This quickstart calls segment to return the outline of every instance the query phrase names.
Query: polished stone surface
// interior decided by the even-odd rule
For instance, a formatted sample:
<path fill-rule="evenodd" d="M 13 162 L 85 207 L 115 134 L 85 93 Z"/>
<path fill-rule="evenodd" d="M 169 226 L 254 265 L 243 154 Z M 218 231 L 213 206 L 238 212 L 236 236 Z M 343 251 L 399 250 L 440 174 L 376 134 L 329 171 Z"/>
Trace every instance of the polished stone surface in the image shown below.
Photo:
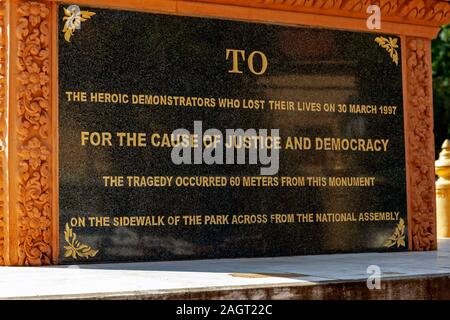
<path fill-rule="evenodd" d="M 368 265 L 376 265 L 381 268 L 382 280 L 393 279 L 416 279 L 421 277 L 450 276 L 450 239 L 440 239 L 439 250 L 431 252 L 367 253 L 353 254 L 344 254 L 266 258 L 202 260 L 169 262 L 129 263 L 48 267 L 0 267 L 0 298 L 9 298 L 26 297 L 30 298 L 47 297 L 96 297 L 107 296 L 138 298 L 143 295 L 149 297 L 161 295 L 169 295 L 174 292 L 205 291 L 222 290 L 227 293 L 239 289 L 296 286 L 309 286 L 318 284 L 347 283 L 354 281 L 364 281 L 368 278 L 367 269 Z M 404 292 L 404 297 L 409 293 Z"/>
<path fill-rule="evenodd" d="M 194 215 L 237 215 L 291 213 L 330 213 L 397 212 L 406 221 L 406 191 L 402 101 L 401 60 L 397 66 L 387 51 L 376 42 L 376 34 L 173 16 L 92 8 L 87 9 L 97 13 L 75 30 L 70 42 L 65 41 L 63 31 L 59 33 L 59 76 L 60 94 L 59 115 L 60 255 L 62 263 L 73 263 L 64 234 L 66 225 L 72 218 L 100 217 Z M 178 128 L 192 129 L 195 120 L 202 120 L 204 128 L 280 129 L 282 141 L 289 137 L 383 138 L 389 140 L 388 153 L 303 150 L 281 150 L 278 176 L 303 177 L 375 177 L 375 187 L 209 187 L 116 188 L 103 186 L 103 176 L 256 176 L 262 165 L 176 165 L 171 162 L 170 148 L 145 147 L 141 148 L 80 146 L 80 131 L 169 133 Z M 406 246 L 385 248 L 384 243 L 393 234 L 399 219 L 392 221 L 331 223 L 255 224 L 192 226 L 112 227 L 72 227 L 78 241 L 98 251 L 95 257 L 78 258 L 77 262 L 133 261 L 294 255 L 316 253 L 406 250 Z M 321 104 L 321 112 L 268 110 L 235 109 L 81 102 L 67 102 L 66 91 L 96 92 L 224 98 L 278 100 Z M 230 74 L 231 60 L 226 60 L 227 48 L 264 51 L 269 62 L 267 72 L 261 76 L 252 75 L 242 63 L 243 74 Z M 326 103 L 393 105 L 398 107 L 396 116 L 324 112 Z M 60 31 L 64 22 L 61 18 Z"/>

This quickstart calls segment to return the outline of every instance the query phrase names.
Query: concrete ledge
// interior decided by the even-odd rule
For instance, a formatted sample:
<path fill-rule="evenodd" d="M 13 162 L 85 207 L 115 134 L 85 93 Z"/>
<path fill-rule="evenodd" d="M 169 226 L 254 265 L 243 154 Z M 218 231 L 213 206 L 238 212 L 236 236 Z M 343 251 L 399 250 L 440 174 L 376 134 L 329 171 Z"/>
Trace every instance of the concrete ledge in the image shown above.
<path fill-rule="evenodd" d="M 306 299 L 450 299 L 450 239 L 440 239 L 438 251 L 426 252 L 376 253 L 323 255 L 268 258 L 206 260 L 136 263 L 42 267 L 0 267 L 0 299 Z M 381 290 L 369 290 L 367 286 L 367 268 L 372 265 L 378 266 L 381 271 Z"/>
<path fill-rule="evenodd" d="M 380 290 L 369 290 L 365 281 L 340 281 L 314 284 L 284 285 L 249 286 L 244 288 L 225 287 L 221 288 L 205 288 L 181 290 L 168 290 L 164 292 L 154 291 L 142 291 L 128 292 L 49 296 L 31 297 L 17 297 L 12 299 L 28 299 L 33 300 L 37 299 L 100 300 L 106 299 L 111 300 L 279 300 L 370 300 L 374 299 L 399 300 L 450 300 L 450 274 L 446 275 L 411 278 L 389 279 L 384 280 Z"/>

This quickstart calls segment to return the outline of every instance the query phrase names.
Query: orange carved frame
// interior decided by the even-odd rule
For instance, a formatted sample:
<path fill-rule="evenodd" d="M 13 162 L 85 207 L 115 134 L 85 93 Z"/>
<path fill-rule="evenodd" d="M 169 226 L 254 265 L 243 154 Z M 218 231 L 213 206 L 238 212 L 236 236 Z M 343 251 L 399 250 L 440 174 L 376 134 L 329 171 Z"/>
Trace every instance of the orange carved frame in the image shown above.
<path fill-rule="evenodd" d="M 0 0 L 0 265 L 39 265 L 57 263 L 59 235 L 58 226 L 58 158 L 57 39 L 56 1 Z M 404 90 L 403 88 L 407 174 L 409 242 L 409 250 L 434 250 L 437 245 L 436 236 L 433 122 L 432 103 L 431 40 L 437 35 L 440 25 L 450 23 L 450 2 L 442 0 L 193 0 L 71 0 L 70 4 L 88 5 L 182 15 L 219 17 L 249 21 L 261 21 L 293 25 L 308 25 L 371 32 L 366 28 L 367 8 L 371 3 L 380 6 L 382 13 L 382 29 L 373 32 L 397 34 L 401 38 Z"/>

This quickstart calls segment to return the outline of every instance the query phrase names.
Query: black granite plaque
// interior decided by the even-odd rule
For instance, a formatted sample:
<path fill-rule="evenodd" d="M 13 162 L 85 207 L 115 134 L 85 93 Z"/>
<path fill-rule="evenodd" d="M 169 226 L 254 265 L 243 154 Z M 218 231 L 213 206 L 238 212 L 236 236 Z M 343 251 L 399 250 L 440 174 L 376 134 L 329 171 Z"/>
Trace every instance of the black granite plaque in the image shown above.
<path fill-rule="evenodd" d="M 273 256 L 347 252 L 407 250 L 406 190 L 400 40 L 397 36 L 167 15 L 86 7 L 78 8 L 61 5 L 59 11 L 59 174 L 60 251 L 61 263 Z M 225 129 L 279 129 L 279 166 L 274 175 L 261 175 L 262 163 L 249 164 L 250 156 L 245 157 L 246 164 L 175 164 L 172 159 L 172 147 L 164 146 L 164 139 L 177 129 L 183 128 L 194 134 L 195 121 L 201 122 L 203 131 L 214 128 L 225 134 Z"/>

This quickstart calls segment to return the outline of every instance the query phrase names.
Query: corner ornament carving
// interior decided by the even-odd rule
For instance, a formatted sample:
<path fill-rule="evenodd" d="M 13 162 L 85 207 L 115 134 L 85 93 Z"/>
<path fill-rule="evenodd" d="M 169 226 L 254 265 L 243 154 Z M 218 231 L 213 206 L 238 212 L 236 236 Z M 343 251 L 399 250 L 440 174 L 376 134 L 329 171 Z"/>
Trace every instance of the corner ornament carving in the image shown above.
<path fill-rule="evenodd" d="M 67 8 L 63 8 L 65 16 L 63 17 L 63 21 L 65 21 L 64 26 L 62 31 L 64 34 L 64 38 L 66 42 L 70 42 L 71 38 L 76 30 L 81 28 L 81 23 L 86 21 L 96 14 L 96 13 L 88 11 L 81 11 L 78 6 L 72 5 Z"/>
<path fill-rule="evenodd" d="M 89 245 L 81 243 L 77 238 L 77 235 L 69 225 L 67 222 L 65 226 L 64 237 L 66 245 L 64 247 L 65 250 L 64 257 L 71 257 L 76 260 L 79 256 L 81 258 L 89 259 L 89 257 L 95 257 L 99 251 L 92 248 Z"/>
<path fill-rule="evenodd" d="M 398 42 L 398 38 L 394 38 L 390 37 L 386 38 L 382 36 L 378 36 L 380 37 L 375 38 L 375 42 L 381 47 L 385 49 L 389 54 L 393 62 L 398 66 L 399 58 L 398 53 L 396 49 L 399 48 Z"/>
<path fill-rule="evenodd" d="M 407 38 L 407 85 L 408 97 L 406 114 L 408 118 L 407 142 L 409 175 L 409 193 L 412 234 L 412 250 L 432 250 L 437 248 L 435 209 L 435 187 L 434 154 L 433 118 L 432 103 L 432 88 L 431 81 L 432 73 L 430 56 L 431 52 L 430 41 L 418 38 Z"/>
<path fill-rule="evenodd" d="M 404 221 L 401 217 L 392 235 L 385 241 L 384 246 L 388 248 L 394 247 L 396 246 L 397 248 L 406 246 L 405 237 L 405 223 Z"/>
<path fill-rule="evenodd" d="M 17 56 L 17 65 L 18 73 L 16 119 L 17 123 L 18 174 L 17 206 L 16 210 L 18 229 L 18 265 L 39 265 L 51 263 L 51 192 L 50 188 L 51 154 L 49 131 L 50 131 L 50 67 L 50 33 L 49 29 L 50 9 L 48 4 L 32 1 L 19 3 L 17 11 L 18 17 L 18 23 L 16 31 L 18 51 Z"/>

